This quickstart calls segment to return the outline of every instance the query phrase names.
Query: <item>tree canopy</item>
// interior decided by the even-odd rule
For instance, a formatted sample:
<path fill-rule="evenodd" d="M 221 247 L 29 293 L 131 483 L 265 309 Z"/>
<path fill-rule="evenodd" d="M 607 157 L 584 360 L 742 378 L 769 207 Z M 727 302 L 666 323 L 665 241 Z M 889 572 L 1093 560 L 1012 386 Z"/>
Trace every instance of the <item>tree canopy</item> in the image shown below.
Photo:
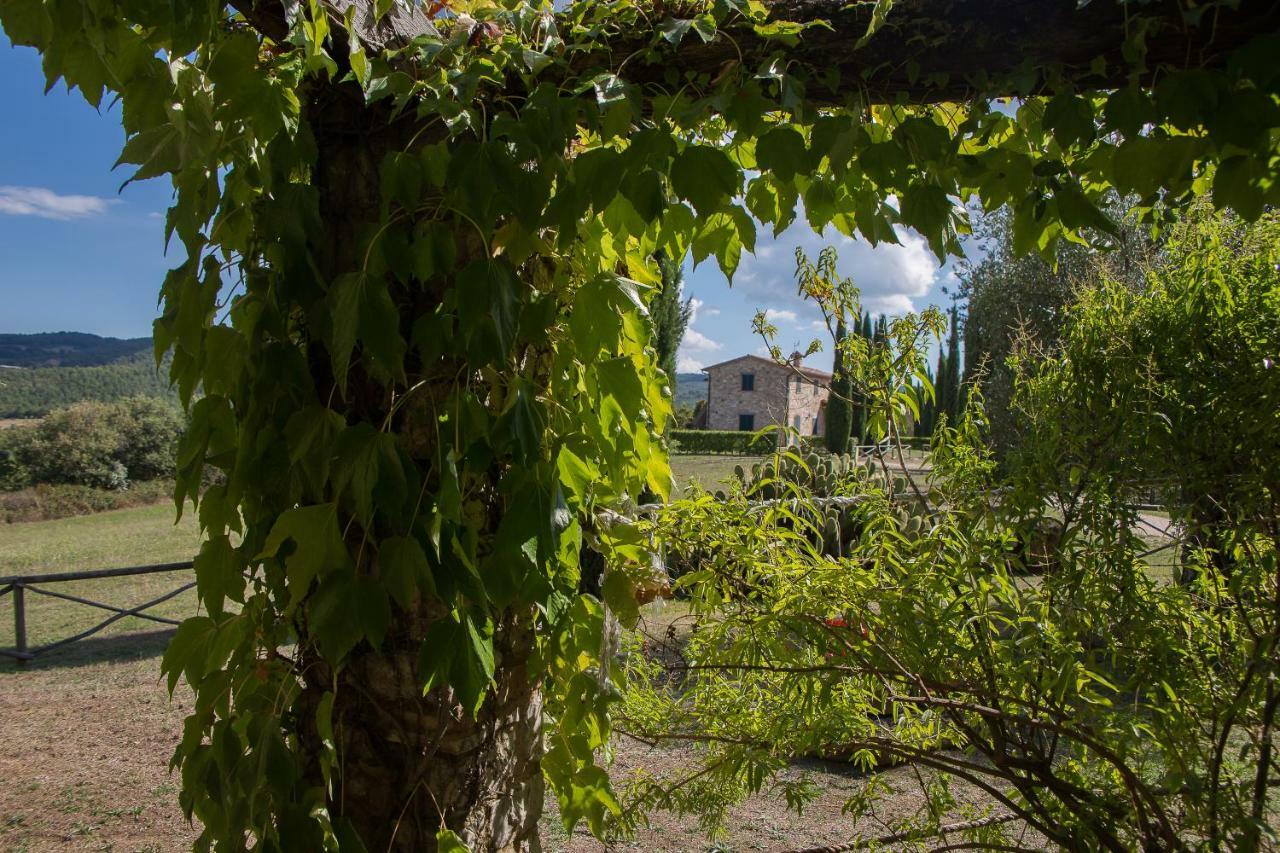
<path fill-rule="evenodd" d="M 969 227 L 962 201 L 1013 206 L 1015 250 L 1052 253 L 1059 242 L 1114 228 L 1098 204 L 1110 190 L 1133 195 L 1153 223 L 1201 194 L 1251 220 L 1280 197 L 1274 136 L 1280 123 L 1274 3 L 1142 4 L 1120 2 L 731 0 L 684 3 L 582 0 L 557 11 L 536 2 L 335 0 L 157 3 L 152 0 L 4 0 L 0 20 L 13 42 L 41 50 L 50 86 L 63 79 L 95 106 L 119 96 L 132 181 L 167 175 L 176 190 L 164 231 L 186 254 L 162 284 L 156 352 L 173 352 L 171 375 L 190 406 L 191 425 L 180 446 L 178 506 L 195 499 L 206 540 L 196 564 L 204 614 L 183 624 L 163 661 L 171 689 L 183 676 L 198 697 L 177 753 L 184 807 L 202 822 L 206 843 L 266 850 L 524 848 L 534 843 L 544 773 L 569 824 L 584 819 L 597 831 L 620 808 L 597 758 L 610 736 L 607 610 L 626 612 L 653 580 L 645 543 L 631 524 L 598 525 L 596 513 L 671 486 L 662 442 L 671 409 L 654 360 L 646 305 L 659 278 L 654 253 L 714 260 L 730 279 L 761 226 L 780 231 L 797 218 L 875 243 L 897 241 L 897 226 L 915 227 L 942 258 Z M 578 593 L 578 554 L 586 541 L 610 560 L 600 600 Z M 206 467 L 226 478 L 201 492 Z"/>

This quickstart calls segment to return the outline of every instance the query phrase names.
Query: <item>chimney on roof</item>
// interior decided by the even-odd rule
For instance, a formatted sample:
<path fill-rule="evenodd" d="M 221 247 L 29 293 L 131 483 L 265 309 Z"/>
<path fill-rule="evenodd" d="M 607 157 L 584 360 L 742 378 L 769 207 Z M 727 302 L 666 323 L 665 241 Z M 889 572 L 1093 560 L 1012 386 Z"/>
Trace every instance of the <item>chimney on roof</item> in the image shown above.
<path fill-rule="evenodd" d="M 789 360 L 793 368 L 799 369 L 801 367 L 804 356 L 800 351 L 793 351 L 789 358 Z"/>

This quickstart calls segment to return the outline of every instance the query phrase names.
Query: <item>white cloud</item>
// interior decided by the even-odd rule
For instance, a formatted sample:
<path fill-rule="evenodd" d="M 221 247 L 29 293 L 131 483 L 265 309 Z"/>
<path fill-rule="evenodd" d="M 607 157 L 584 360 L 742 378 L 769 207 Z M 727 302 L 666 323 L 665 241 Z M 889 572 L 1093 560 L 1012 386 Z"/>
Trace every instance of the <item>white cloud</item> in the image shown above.
<path fill-rule="evenodd" d="M 723 344 L 709 338 L 693 328 L 687 328 L 682 343 L 682 348 L 697 352 L 716 352 L 723 349 Z"/>
<path fill-rule="evenodd" d="M 722 312 L 719 308 L 707 306 L 703 299 L 695 297 L 691 297 L 689 301 L 691 306 L 691 312 L 688 324 L 690 326 L 694 325 L 697 321 L 699 317 L 712 317 L 717 316 Z"/>
<path fill-rule="evenodd" d="M 862 301 L 864 309 L 874 315 L 884 314 L 892 316 L 907 313 L 915 310 L 914 304 L 909 296 L 902 294 L 884 294 L 886 295 L 864 296 Z"/>
<path fill-rule="evenodd" d="M 790 310 L 774 309 L 770 308 L 765 311 L 766 320 L 773 323 L 780 322 L 786 322 L 795 323 L 798 317 L 796 311 Z"/>
<path fill-rule="evenodd" d="M 943 283 L 953 272 L 941 266 L 923 238 L 912 230 L 901 228 L 896 232 L 900 243 L 873 246 L 860 238 L 852 239 L 831 228 L 821 235 L 814 233 L 799 215 L 796 222 L 774 240 L 761 247 L 754 257 L 745 254 L 734 280 L 734 289 L 741 291 L 748 301 L 773 307 L 780 320 L 788 313 L 806 318 L 812 317 L 814 306 L 797 293 L 794 281 L 794 249 L 800 246 L 813 261 L 824 246 L 831 245 L 838 251 L 837 273 L 852 278 L 862 295 L 863 307 L 875 313 L 901 313 L 918 309 L 915 300 L 926 295 L 935 284 Z"/>
<path fill-rule="evenodd" d="M 78 195 L 61 195 L 46 188 L 36 187 L 0 186 L 0 213 L 24 216 L 31 216 L 59 220 L 68 220 L 97 215 L 105 212 L 111 200 L 94 196 Z"/>
<path fill-rule="evenodd" d="M 688 356 L 679 356 L 677 363 L 677 371 L 682 373 L 697 372 L 701 371 L 705 366 L 704 362 Z"/>

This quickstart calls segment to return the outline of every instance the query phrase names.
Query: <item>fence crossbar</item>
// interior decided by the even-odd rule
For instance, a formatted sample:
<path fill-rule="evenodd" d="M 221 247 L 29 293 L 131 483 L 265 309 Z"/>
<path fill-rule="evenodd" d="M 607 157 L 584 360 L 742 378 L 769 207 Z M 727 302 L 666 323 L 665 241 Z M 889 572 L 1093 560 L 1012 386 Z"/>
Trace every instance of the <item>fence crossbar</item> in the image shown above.
<path fill-rule="evenodd" d="M 30 660 L 36 656 L 70 644 L 94 635 L 119 620 L 131 616 L 138 616 L 175 625 L 180 624 L 173 620 L 165 620 L 158 617 L 148 617 L 140 612 L 177 596 L 195 587 L 197 583 L 193 581 L 150 601 L 133 608 L 123 609 L 94 626 L 75 635 L 26 652 L 16 652 L 0 649 L 0 653 L 19 660 Z"/>
<path fill-rule="evenodd" d="M 8 576 L 0 577 L 0 585 L 18 585 L 27 586 L 37 583 L 73 581 L 147 574 L 193 569 L 194 565 L 192 561 L 142 566 L 90 570 L 75 572 Z"/>
<path fill-rule="evenodd" d="M 193 561 L 43 574 L 16 575 L 0 577 L 0 597 L 13 593 L 14 602 L 14 624 L 15 644 L 12 649 L 0 649 L 0 656 L 16 660 L 22 665 L 40 655 L 94 635 L 123 618 L 133 617 L 169 626 L 178 626 L 180 621 L 143 612 L 197 586 L 193 580 L 172 591 L 134 607 L 119 607 L 68 593 L 63 593 L 36 585 L 73 581 L 82 581 L 179 571 L 191 571 L 194 567 Z M 108 611 L 114 614 L 90 628 L 74 635 L 34 649 L 27 647 L 25 593 L 29 590 L 34 593 Z"/>
<path fill-rule="evenodd" d="M 180 625 L 180 620 L 171 619 L 138 612 L 139 608 L 123 608 L 69 594 L 33 586 L 26 586 L 26 591 L 61 599 L 109 611 L 123 615 L 131 615 L 138 618 L 175 626 Z M 195 584 L 188 584 L 181 592 Z M 161 599 L 154 603 L 160 603 L 165 599 Z"/>

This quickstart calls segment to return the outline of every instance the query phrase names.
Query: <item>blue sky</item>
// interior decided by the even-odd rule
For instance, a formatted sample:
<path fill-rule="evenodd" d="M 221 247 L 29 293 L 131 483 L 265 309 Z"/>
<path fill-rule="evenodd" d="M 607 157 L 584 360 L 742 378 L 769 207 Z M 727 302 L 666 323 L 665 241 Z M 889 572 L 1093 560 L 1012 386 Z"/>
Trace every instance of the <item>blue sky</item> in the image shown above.
<path fill-rule="evenodd" d="M 38 55 L 29 48 L 13 48 L 7 38 L 0 35 L 0 100 L 7 118 L 0 126 L 0 332 L 82 331 L 120 337 L 149 336 L 160 284 L 171 263 L 164 257 L 163 216 L 171 198 L 168 183 L 158 179 L 119 190 L 129 171 L 112 169 L 124 140 L 117 108 L 94 111 L 78 93 L 68 94 L 61 84 L 46 95 Z"/>
<path fill-rule="evenodd" d="M 0 332 L 81 331 L 120 337 L 149 336 L 159 287 L 166 270 L 178 260 L 164 255 L 163 216 L 171 196 L 168 181 L 157 179 L 119 189 L 129 171 L 111 169 L 124 142 L 117 108 L 105 106 L 99 113 L 60 84 L 46 95 L 38 57 L 32 49 L 14 47 L 0 35 L 0 101 L 7 117 L 0 132 Z M 792 278 L 794 249 L 800 244 L 813 258 L 827 241 L 838 246 L 841 273 L 852 276 L 863 291 L 865 305 L 875 312 L 899 313 L 949 301 L 940 288 L 953 281 L 949 268 L 941 267 L 918 236 L 903 232 L 901 245 L 872 248 L 833 232 L 820 236 L 798 223 L 775 239 L 762 227 L 755 257 L 745 255 L 731 288 L 712 260 L 686 272 L 685 287 L 698 308 L 680 353 L 680 370 L 690 370 L 760 349 L 761 343 L 751 334 L 751 319 L 757 310 L 771 311 L 783 347 L 803 346 L 815 336 L 816 311 L 796 297 Z M 823 368 L 830 355 L 819 354 L 809 362 Z"/>

